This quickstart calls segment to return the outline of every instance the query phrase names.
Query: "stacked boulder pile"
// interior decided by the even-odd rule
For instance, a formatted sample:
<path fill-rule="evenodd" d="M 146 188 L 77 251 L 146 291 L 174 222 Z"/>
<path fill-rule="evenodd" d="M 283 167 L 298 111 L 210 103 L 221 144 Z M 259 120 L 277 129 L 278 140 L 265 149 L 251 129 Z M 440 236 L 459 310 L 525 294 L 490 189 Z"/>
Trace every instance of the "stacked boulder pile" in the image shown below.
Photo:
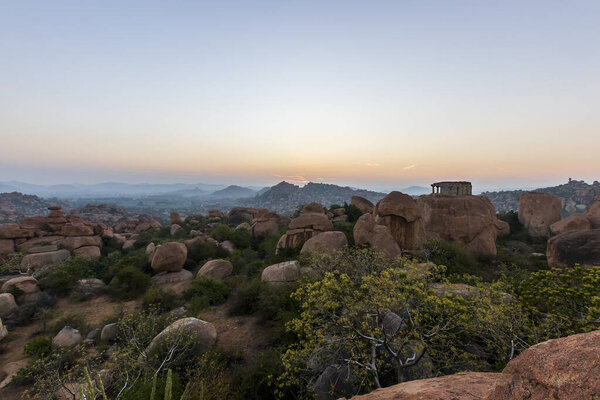
<path fill-rule="evenodd" d="M 143 218 L 135 219 L 134 217 L 120 222 L 111 227 L 108 227 L 103 224 L 98 224 L 102 230 L 102 238 L 114 246 L 120 247 L 124 250 L 126 250 L 133 247 L 137 240 L 140 233 L 141 233 L 154 228 L 160 228 L 161 226 L 160 222 Z"/>
<path fill-rule="evenodd" d="M 333 224 L 326 214 L 324 208 L 320 205 L 314 203 L 304 207 L 300 215 L 290 221 L 288 231 L 282 236 L 277 244 L 277 251 L 284 249 L 296 249 L 300 248 L 310 239 L 322 233 L 333 231 Z"/>
<path fill-rule="evenodd" d="M 0 225 L 0 256 L 4 257 L 14 252 L 20 252 L 24 254 L 21 264 L 21 269 L 35 274 L 46 268 L 57 264 L 71 256 L 77 256 L 89 259 L 99 259 L 102 245 L 102 236 L 106 228 L 101 224 L 92 224 L 75 215 L 64 215 L 59 206 L 48 207 L 50 211 L 48 217 L 31 217 L 22 219 L 19 224 Z"/>

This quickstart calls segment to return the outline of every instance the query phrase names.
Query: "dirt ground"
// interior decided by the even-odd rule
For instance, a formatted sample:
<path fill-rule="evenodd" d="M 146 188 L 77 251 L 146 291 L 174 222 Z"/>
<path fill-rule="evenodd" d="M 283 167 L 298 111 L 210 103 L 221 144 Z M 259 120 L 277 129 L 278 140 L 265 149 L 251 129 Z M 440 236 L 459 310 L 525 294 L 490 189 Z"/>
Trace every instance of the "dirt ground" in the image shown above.
<path fill-rule="evenodd" d="M 29 325 L 16 326 L 0 344 L 0 399 L 5 400 L 19 399 L 25 388 L 6 387 L 7 383 L 18 370 L 26 366 L 30 358 L 23 353 L 24 346 L 30 339 L 43 332 L 43 324 L 39 321 L 32 321 Z M 47 323 L 49 325 L 53 324 L 63 316 L 69 314 L 76 314 L 82 316 L 86 324 L 93 328 L 98 327 L 108 318 L 122 312 L 127 313 L 135 312 L 139 307 L 139 301 L 122 302 L 114 302 L 108 295 L 102 295 L 86 301 L 79 301 L 68 298 L 63 298 L 59 300 L 52 310 L 59 310 Z"/>
<path fill-rule="evenodd" d="M 268 324 L 262 323 L 258 317 L 254 316 L 228 316 L 227 311 L 230 304 L 227 303 L 205 310 L 198 315 L 198 318 L 213 323 L 217 331 L 217 341 L 216 346 L 225 351 L 238 352 L 243 353 L 245 361 L 250 361 L 261 351 L 269 347 L 272 342 L 272 330 Z"/>
<path fill-rule="evenodd" d="M 245 362 L 249 362 L 261 351 L 269 347 L 273 340 L 271 327 L 255 316 L 230 316 L 226 314 L 230 304 L 227 303 L 204 310 L 197 317 L 213 323 L 217 331 L 217 347 L 223 350 L 243 354 Z M 30 358 L 23 353 L 23 347 L 30 339 L 43 332 L 43 327 L 41 321 L 32 321 L 32 323 L 12 329 L 0 345 L 0 400 L 19 400 L 26 387 L 18 387 L 6 386 L 7 376 L 15 374 L 19 369 L 26 366 Z M 78 301 L 68 298 L 59 299 L 53 310 L 60 310 L 46 322 L 49 326 L 65 315 L 74 314 L 82 316 L 87 325 L 91 328 L 100 327 L 108 318 L 121 313 L 130 313 L 138 311 L 140 307 L 140 301 L 116 302 L 106 295 L 102 295 L 86 301 Z"/>

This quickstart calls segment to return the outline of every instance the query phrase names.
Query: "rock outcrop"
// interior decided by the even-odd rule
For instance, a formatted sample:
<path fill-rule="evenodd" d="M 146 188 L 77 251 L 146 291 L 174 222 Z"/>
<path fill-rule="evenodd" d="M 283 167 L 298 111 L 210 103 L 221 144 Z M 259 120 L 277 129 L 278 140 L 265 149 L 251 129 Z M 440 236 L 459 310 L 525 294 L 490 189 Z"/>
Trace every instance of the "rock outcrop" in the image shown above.
<path fill-rule="evenodd" d="M 301 248 L 306 241 L 322 232 L 325 232 L 333 230 L 333 224 L 325 214 L 310 212 L 311 213 L 302 214 L 298 217 L 292 220 L 289 225 L 289 229 L 280 239 L 277 245 L 277 252 L 281 249 L 290 249 Z"/>
<path fill-rule="evenodd" d="M 352 397 L 352 399 L 359 400 L 481 400 L 492 387 L 499 378 L 500 374 L 496 373 L 466 372 L 434 378 L 410 381 L 374 391 L 365 395 Z"/>
<path fill-rule="evenodd" d="M 303 271 L 298 261 L 288 261 L 276 264 L 267 267 L 262 271 L 261 280 L 268 283 L 275 284 L 283 284 L 298 281 L 308 271 Z"/>
<path fill-rule="evenodd" d="M 0 296 L 0 318 L 5 318 L 17 312 L 18 311 L 18 307 L 15 301 L 13 294 L 9 293 L 2 293 Z"/>
<path fill-rule="evenodd" d="M 65 326 L 52 340 L 52 348 L 68 348 L 73 347 L 80 343 L 83 339 L 82 336 L 78 330 L 69 326 Z"/>
<path fill-rule="evenodd" d="M 487 197 L 481 196 L 439 196 L 427 195 L 419 197 L 418 202 L 424 228 L 427 238 L 434 238 L 455 243 L 461 246 L 469 253 L 475 256 L 496 256 L 496 240 L 499 230 L 495 209 Z"/>
<path fill-rule="evenodd" d="M 16 299 L 19 304 L 37 300 L 39 297 L 41 292 L 40 291 L 37 280 L 33 277 L 29 276 L 23 276 L 10 279 L 4 283 L 0 289 L 0 292 L 7 293 L 17 289 L 20 295 Z"/>
<path fill-rule="evenodd" d="M 383 253 L 392 258 L 398 257 L 401 253 L 401 249 L 391 234 L 387 226 L 377 224 L 372 214 L 364 214 L 359 218 L 354 227 L 353 232 L 354 240 L 356 245 L 368 244 L 374 249 Z"/>
<path fill-rule="evenodd" d="M 280 230 L 290 223 L 290 218 L 278 214 L 274 212 L 267 212 L 256 217 L 252 221 L 250 232 L 253 237 L 258 239 L 262 239 L 279 234 Z"/>
<path fill-rule="evenodd" d="M 373 212 L 375 207 L 373 203 L 367 199 L 364 198 L 359 196 L 352 196 L 351 200 L 351 204 L 354 205 L 360 209 L 363 213 L 371 213 Z"/>
<path fill-rule="evenodd" d="M 238 225 L 244 222 L 250 222 L 254 220 L 262 215 L 267 214 L 269 211 L 263 208 L 239 207 L 234 207 L 229 211 L 228 216 L 228 223 L 232 225 Z"/>
<path fill-rule="evenodd" d="M 21 269 L 25 271 L 29 270 L 35 273 L 44 269 L 48 267 L 51 267 L 56 265 L 70 257 L 71 253 L 67 250 L 64 249 L 60 250 L 30 254 L 24 256 L 21 262 Z"/>
<path fill-rule="evenodd" d="M 301 254 L 318 253 L 329 253 L 341 249 L 348 244 L 346 236 L 343 232 L 335 231 L 330 231 L 328 232 L 324 232 L 312 237 L 305 242 L 301 250 Z"/>
<path fill-rule="evenodd" d="M 526 350 L 513 360 L 509 362 L 491 391 L 483 399 L 488 400 L 574 400 L 597 399 L 600 392 L 600 330 L 588 333 L 574 335 L 563 338 L 551 340 L 535 345 Z"/>
<path fill-rule="evenodd" d="M 389 231 L 396 242 L 402 250 L 410 250 L 420 248 L 425 239 L 425 233 L 421 211 L 416 201 L 411 196 L 395 191 L 389 194 L 379 201 L 375 207 L 374 214 L 376 223 L 388 227 Z"/>
<path fill-rule="evenodd" d="M 189 317 L 178 320 L 174 322 L 158 334 L 151 342 L 145 352 L 151 360 L 158 353 L 166 350 L 165 348 L 171 342 L 181 340 L 188 342 L 188 346 L 182 346 L 191 357 L 194 354 L 200 354 L 208 349 L 215 344 L 217 337 L 216 327 L 211 323 L 195 318 Z"/>
<path fill-rule="evenodd" d="M 176 272 L 181 271 L 186 260 L 188 251 L 185 244 L 176 242 L 168 242 L 157 246 L 152 256 L 151 268 L 155 271 L 159 271 Z"/>
<path fill-rule="evenodd" d="M 561 235 L 559 234 L 575 231 L 588 230 L 592 228 L 592 226 L 589 220 L 585 214 L 573 214 L 565 218 L 560 220 L 552 224 L 550 227 L 551 232 L 555 235 Z"/>
<path fill-rule="evenodd" d="M 319 203 L 314 202 L 304 205 L 302 208 L 302 212 L 303 214 L 312 213 L 318 213 L 325 214 L 326 211 L 324 207 Z"/>
<path fill-rule="evenodd" d="M 567 232 L 553 237 L 548 240 L 546 254 L 549 267 L 565 268 L 570 267 L 577 263 L 586 266 L 600 266 L 600 229 L 590 229 L 592 230 L 575 231 Z"/>
<path fill-rule="evenodd" d="M 526 192 L 521 195 L 519 199 L 519 209 L 518 214 L 520 223 L 524 226 L 528 233 L 533 236 L 548 236 L 550 231 L 550 226 L 561 219 L 561 214 L 562 204 L 560 198 L 550 194 L 538 192 Z"/>
<path fill-rule="evenodd" d="M 226 260 L 216 259 L 218 260 L 211 260 L 207 262 L 202 266 L 198 272 L 197 277 L 204 276 L 209 277 L 215 279 L 222 280 L 231 275 L 233 270 L 233 266 L 230 261 Z"/>

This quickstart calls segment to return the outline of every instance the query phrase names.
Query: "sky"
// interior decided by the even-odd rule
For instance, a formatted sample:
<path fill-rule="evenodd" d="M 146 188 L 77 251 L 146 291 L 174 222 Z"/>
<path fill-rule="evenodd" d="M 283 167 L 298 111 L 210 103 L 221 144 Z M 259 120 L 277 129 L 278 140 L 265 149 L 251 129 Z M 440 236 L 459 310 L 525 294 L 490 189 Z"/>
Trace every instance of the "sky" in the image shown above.
<path fill-rule="evenodd" d="M 252 185 L 314 181 L 378 189 L 423 185 L 442 180 L 470 180 L 480 189 L 548 186 L 569 179 L 600 180 L 600 1 L 590 1 L 293 1 L 207 1 L 0 1 L 0 181 L 21 180 L 37 184 L 118 182 L 197 182 Z"/>

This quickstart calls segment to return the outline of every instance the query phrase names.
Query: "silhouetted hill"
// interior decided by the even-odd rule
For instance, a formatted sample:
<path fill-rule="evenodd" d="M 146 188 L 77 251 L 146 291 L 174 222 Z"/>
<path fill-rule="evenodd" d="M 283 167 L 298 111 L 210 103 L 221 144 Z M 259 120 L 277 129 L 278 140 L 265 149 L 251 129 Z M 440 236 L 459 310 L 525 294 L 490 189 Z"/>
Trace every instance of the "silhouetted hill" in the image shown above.
<path fill-rule="evenodd" d="M 231 185 L 223 189 L 216 191 L 209 196 L 214 198 L 233 199 L 239 199 L 251 197 L 255 195 L 256 191 L 248 188 L 235 185 Z"/>
<path fill-rule="evenodd" d="M 385 196 L 385 193 L 380 193 L 372 191 L 357 189 L 330 184 L 314 183 L 311 182 L 302 187 L 288 183 L 283 181 L 246 202 L 246 204 L 256 207 L 267 208 L 282 213 L 292 214 L 299 205 L 315 202 L 328 206 L 332 204 L 342 204 L 345 202 L 350 202 L 352 196 L 356 195 L 366 198 L 375 203 Z"/>

